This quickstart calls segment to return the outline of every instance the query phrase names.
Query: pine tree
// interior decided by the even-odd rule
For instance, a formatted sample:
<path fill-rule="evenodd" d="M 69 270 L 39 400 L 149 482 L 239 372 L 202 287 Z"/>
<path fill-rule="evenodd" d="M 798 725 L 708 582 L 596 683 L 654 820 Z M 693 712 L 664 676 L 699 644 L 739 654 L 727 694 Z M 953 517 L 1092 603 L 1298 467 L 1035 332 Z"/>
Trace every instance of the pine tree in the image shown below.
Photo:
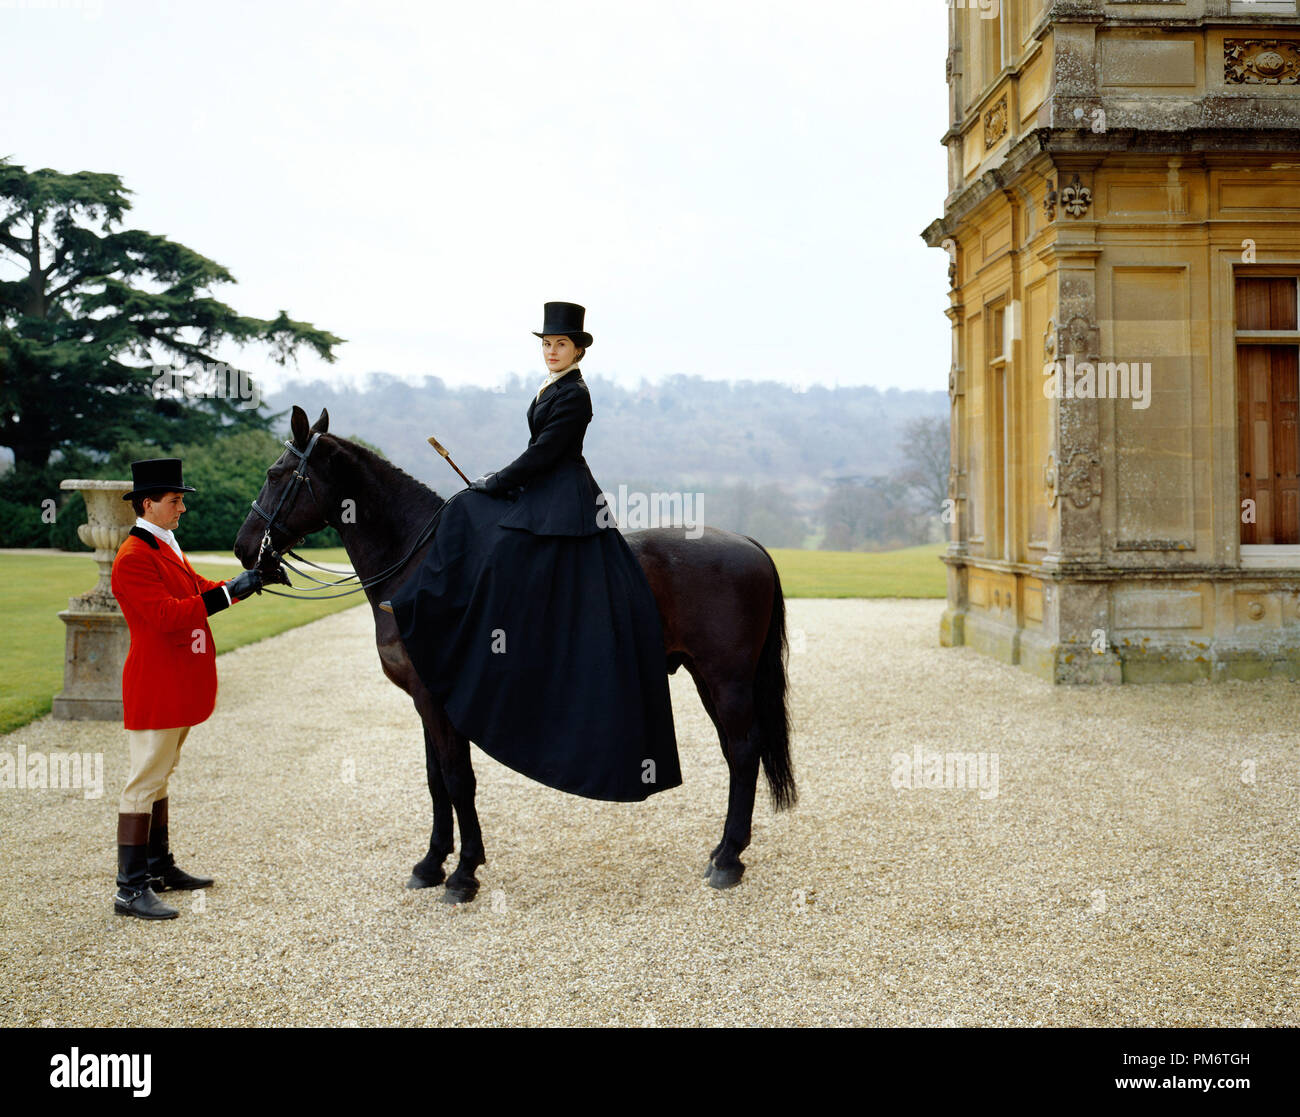
<path fill-rule="evenodd" d="M 155 365 L 180 365 L 232 383 L 231 371 L 214 356 L 223 342 L 265 346 L 280 365 L 305 346 L 329 362 L 342 339 L 282 312 L 268 320 L 243 316 L 211 295 L 212 288 L 236 281 L 225 267 L 176 242 L 138 229 L 121 228 L 131 194 L 117 175 L 84 171 L 67 175 L 47 168 L 31 172 L 0 158 L 0 445 L 12 448 L 17 465 L 42 471 L 55 450 L 110 451 L 124 441 L 143 440 L 160 445 L 201 441 L 229 429 L 266 429 L 271 417 L 245 399 L 157 390 L 160 378 Z M 198 384 L 200 393 L 215 386 Z"/>

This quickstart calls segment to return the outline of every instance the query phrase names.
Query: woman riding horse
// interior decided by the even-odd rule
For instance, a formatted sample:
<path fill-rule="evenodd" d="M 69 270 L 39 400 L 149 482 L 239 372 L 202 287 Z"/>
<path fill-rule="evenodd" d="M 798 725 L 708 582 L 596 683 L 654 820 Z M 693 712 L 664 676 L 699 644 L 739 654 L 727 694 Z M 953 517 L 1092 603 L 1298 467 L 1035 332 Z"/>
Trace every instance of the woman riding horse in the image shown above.
<path fill-rule="evenodd" d="M 540 336 L 548 374 L 526 413 L 531 437 L 527 449 L 505 468 L 480 478 L 448 501 L 424 561 L 383 606 L 393 613 L 406 650 L 424 685 L 441 701 L 454 727 L 501 763 L 552 787 L 594 799 L 635 802 L 681 784 L 659 608 L 643 570 L 613 521 L 582 453 L 584 435 L 593 415 L 590 394 L 578 365 L 594 339 L 584 330 L 585 309 L 575 303 L 548 302 Z"/>

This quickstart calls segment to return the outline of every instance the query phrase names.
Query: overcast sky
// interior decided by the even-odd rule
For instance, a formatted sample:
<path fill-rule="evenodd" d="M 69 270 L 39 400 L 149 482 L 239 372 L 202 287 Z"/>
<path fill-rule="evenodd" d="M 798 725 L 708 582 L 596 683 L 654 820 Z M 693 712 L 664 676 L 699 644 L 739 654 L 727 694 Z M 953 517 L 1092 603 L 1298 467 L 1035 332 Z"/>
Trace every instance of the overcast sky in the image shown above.
<path fill-rule="evenodd" d="M 228 266 L 239 283 L 215 291 L 242 312 L 268 318 L 281 308 L 347 338 L 335 366 L 304 357 L 297 375 L 357 379 L 372 371 L 491 386 L 510 373 L 544 376 L 537 339 L 544 300 L 582 302 L 595 341 L 583 369 L 630 384 L 680 372 L 730 379 L 937 389 L 947 387 L 946 256 L 923 245 L 918 232 L 941 212 L 945 191 L 946 7 L 942 0 L 888 4 L 851 0 L 575 0 L 238 2 L 205 4 L 110 0 L 0 0 L 5 67 L 0 153 L 27 167 L 116 172 L 135 193 L 127 224 L 174 238 Z M 287 377 L 259 354 L 242 358 L 272 389 Z"/>

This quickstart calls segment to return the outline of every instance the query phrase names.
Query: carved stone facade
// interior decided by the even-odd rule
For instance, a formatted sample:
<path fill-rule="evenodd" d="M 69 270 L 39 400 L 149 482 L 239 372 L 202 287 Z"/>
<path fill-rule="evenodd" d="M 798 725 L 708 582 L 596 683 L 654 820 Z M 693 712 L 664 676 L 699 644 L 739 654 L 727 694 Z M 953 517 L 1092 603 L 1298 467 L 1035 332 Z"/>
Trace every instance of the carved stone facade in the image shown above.
<path fill-rule="evenodd" d="M 1072 217 L 1079 218 L 1085 216 L 1092 203 L 1092 192 L 1090 188 L 1082 184 L 1080 177 L 1076 172 L 1071 182 L 1061 193 L 1060 200 L 1063 210 Z"/>
<path fill-rule="evenodd" d="M 986 149 L 990 149 L 996 146 L 1006 134 L 1007 130 L 1008 116 L 1007 97 L 1004 97 L 984 114 L 984 140 Z"/>
<path fill-rule="evenodd" d="M 1300 39 L 1226 39 L 1224 46 L 1225 72 L 1224 79 L 1227 84 L 1278 84 L 1293 85 L 1300 84 Z"/>
<path fill-rule="evenodd" d="M 948 191 L 944 214 L 923 235 L 950 254 L 952 458 L 948 495 L 956 510 L 947 556 L 949 591 L 940 642 L 969 645 L 1059 683 L 1109 683 L 1300 674 L 1300 14 L 1225 0 L 1189 0 L 1161 7 L 1085 0 L 1002 0 L 1001 5 L 950 5 Z"/>

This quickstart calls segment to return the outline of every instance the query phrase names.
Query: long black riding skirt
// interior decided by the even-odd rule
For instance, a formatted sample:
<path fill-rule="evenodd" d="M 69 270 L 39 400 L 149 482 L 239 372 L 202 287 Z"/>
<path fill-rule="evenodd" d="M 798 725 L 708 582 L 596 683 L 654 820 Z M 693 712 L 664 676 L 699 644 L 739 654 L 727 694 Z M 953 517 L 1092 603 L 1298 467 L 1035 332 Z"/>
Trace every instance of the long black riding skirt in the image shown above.
<path fill-rule="evenodd" d="M 509 503 L 468 489 L 454 496 L 443 512 L 424 562 L 392 597 L 393 611 L 406 649 L 424 684 L 442 703 L 454 727 L 496 760 L 550 787 L 595 799 L 634 802 L 681 784 L 659 610 L 642 569 L 621 534 L 613 527 L 590 536 L 546 536 L 497 525 Z"/>

